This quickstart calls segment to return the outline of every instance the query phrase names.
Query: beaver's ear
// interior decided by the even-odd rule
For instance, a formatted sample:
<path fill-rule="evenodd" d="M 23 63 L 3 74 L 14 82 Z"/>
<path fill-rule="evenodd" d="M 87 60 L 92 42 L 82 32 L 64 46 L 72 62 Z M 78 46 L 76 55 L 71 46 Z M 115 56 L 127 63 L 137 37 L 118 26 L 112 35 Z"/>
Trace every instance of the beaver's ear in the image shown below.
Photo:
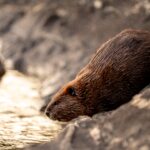
<path fill-rule="evenodd" d="M 72 96 L 76 96 L 76 92 L 74 88 L 72 87 L 68 87 L 67 90 L 67 94 L 68 94 Z"/>

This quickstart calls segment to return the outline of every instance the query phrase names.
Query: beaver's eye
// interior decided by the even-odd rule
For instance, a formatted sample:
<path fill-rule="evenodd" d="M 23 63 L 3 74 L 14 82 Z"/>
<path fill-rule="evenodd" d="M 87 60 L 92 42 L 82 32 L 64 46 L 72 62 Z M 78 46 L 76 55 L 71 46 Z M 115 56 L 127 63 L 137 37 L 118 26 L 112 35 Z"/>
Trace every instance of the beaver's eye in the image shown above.
<path fill-rule="evenodd" d="M 72 96 L 76 96 L 76 93 L 74 88 L 73 87 L 69 87 L 67 90 L 68 94 L 70 94 Z"/>

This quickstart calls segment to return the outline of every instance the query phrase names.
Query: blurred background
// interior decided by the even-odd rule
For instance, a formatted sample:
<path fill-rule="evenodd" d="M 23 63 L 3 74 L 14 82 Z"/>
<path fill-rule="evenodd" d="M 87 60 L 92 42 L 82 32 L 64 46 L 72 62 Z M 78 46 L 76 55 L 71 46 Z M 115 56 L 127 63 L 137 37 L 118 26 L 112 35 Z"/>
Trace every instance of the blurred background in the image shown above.
<path fill-rule="evenodd" d="M 18 97 L 11 97 L 13 106 L 16 104 L 15 99 L 24 100 L 24 101 L 32 99 L 32 95 L 36 99 L 42 100 L 45 104 L 48 102 L 53 94 L 65 83 L 74 78 L 76 74 L 89 60 L 91 56 L 101 44 L 124 29 L 129 28 L 150 30 L 150 0 L 0 0 L 0 52 L 6 68 L 9 70 L 11 69 L 16 70 L 24 74 L 24 76 L 17 73 L 9 74 L 4 81 L 4 85 L 2 89 L 6 86 L 12 86 L 11 89 L 5 91 L 5 94 L 0 90 L 0 95 L 9 95 L 16 93 L 19 94 L 23 92 L 18 99 Z M 27 91 L 23 88 L 21 92 L 18 91 L 23 87 L 30 86 L 25 84 L 31 80 L 27 79 L 21 80 L 26 77 L 30 77 L 36 79 L 31 81 L 34 86 L 28 89 Z M 20 118 L 20 111 L 22 107 L 18 106 L 19 111 L 13 110 Z M 6 121 L 6 116 L 0 119 L 8 124 L 8 120 L 12 118 L 12 116 Z M 21 96 L 31 92 L 32 94 L 28 97 L 23 98 Z M 32 113 L 28 111 L 21 113 L 27 116 Z M 6 144 L 6 141 L 11 145 L 8 141 L 8 136 L 3 142 Z M 41 102 L 37 110 L 39 111 L 42 106 Z M 6 132 L 1 133 L 4 139 Z M 38 96 L 33 95 L 38 91 Z M 35 125 L 39 124 L 36 119 Z M 24 129 L 25 131 L 32 130 L 30 129 Z M 5 110 L 3 113 L 9 112 Z M 14 126 L 18 125 L 18 121 Z M 28 123 L 23 126 L 30 125 Z M 39 127 L 43 129 L 43 125 Z M 25 143 L 29 143 L 24 139 Z M 5 125 L 4 128 L 8 131 Z M 19 141 L 22 138 L 18 137 Z M 32 89 L 36 91 L 29 91 Z M 16 76 L 13 79 L 12 76 Z M 6 102 L 5 98 L 2 98 Z M 24 104 L 21 103 L 24 108 Z M 18 134 L 23 134 L 19 132 Z M 14 131 L 18 131 L 18 129 Z M 38 131 L 32 129 L 34 131 Z M 8 102 L 7 107 L 8 109 Z"/>
<path fill-rule="evenodd" d="M 42 82 L 42 90 L 41 88 L 42 95 L 48 95 L 52 93 L 62 85 L 74 77 L 77 72 L 88 62 L 90 57 L 101 44 L 125 28 L 132 28 L 150 30 L 150 0 L 123 0 L 125 1 L 117 0 L 72 0 L 74 1 L 66 0 L 4 0 L 0 0 L 0 40 L 2 51 L 7 67 L 15 69 L 29 75 L 38 77 Z"/>

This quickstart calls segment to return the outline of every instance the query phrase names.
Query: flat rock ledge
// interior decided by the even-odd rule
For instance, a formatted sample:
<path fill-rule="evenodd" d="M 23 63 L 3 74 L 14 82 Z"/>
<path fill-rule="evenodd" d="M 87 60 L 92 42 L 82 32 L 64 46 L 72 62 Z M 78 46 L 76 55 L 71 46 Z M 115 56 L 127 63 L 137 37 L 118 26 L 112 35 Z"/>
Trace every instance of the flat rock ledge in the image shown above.
<path fill-rule="evenodd" d="M 150 88 L 146 88 L 139 94 L 135 96 L 131 102 L 125 105 L 114 111 L 107 113 L 96 114 L 93 118 L 87 117 L 80 117 L 74 120 L 67 125 L 65 129 L 61 132 L 57 138 L 48 143 L 40 145 L 34 145 L 25 149 L 26 150 L 64 150 L 101 150 L 99 149 L 106 150 L 150 150 Z"/>
<path fill-rule="evenodd" d="M 49 119 L 40 113 L 39 110 L 42 104 L 42 101 L 40 97 L 39 91 L 40 87 L 40 83 L 37 79 L 28 77 L 21 74 L 16 71 L 7 71 L 2 80 L 0 86 L 0 150 L 14 150 L 22 148 L 31 144 L 48 142 L 49 141 L 57 135 L 61 128 L 60 124 Z"/>

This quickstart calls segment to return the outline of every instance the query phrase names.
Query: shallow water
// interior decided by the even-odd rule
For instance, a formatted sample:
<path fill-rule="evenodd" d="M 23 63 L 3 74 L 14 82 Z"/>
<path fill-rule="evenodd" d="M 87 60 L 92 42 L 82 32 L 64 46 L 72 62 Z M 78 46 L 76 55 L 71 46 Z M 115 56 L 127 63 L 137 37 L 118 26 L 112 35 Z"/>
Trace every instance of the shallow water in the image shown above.
<path fill-rule="evenodd" d="M 39 109 L 42 104 L 42 100 L 40 98 L 39 90 L 40 86 L 40 82 L 36 79 L 27 77 L 15 71 L 8 71 L 1 82 L 0 87 L 0 149 L 4 150 L 8 149 L 11 150 L 19 148 L 22 148 L 30 144 L 38 143 L 42 143 L 48 141 L 49 141 L 57 135 L 61 129 L 61 125 L 59 122 L 55 122 L 49 119 L 45 116 L 39 112 Z"/>

